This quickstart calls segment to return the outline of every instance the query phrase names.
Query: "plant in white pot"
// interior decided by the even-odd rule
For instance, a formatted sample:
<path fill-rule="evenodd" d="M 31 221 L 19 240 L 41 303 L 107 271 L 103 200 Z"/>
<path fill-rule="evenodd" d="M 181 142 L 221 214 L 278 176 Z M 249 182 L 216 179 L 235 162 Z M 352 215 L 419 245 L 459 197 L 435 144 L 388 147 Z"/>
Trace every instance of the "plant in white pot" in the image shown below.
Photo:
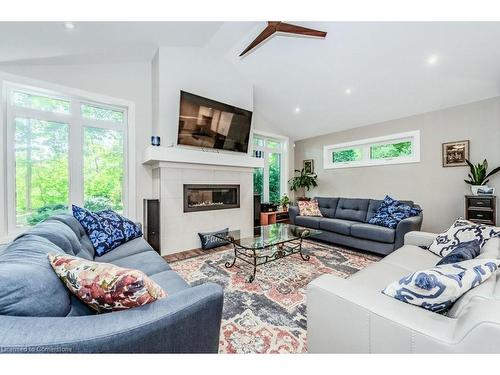
<path fill-rule="evenodd" d="M 464 180 L 467 184 L 471 185 L 471 190 L 473 195 L 477 195 L 480 187 L 485 185 L 489 182 L 488 178 L 500 171 L 500 167 L 495 168 L 491 172 L 487 173 L 488 163 L 486 159 L 481 163 L 476 164 L 478 165 L 473 165 L 470 161 L 466 159 L 466 161 L 470 168 L 470 173 L 468 174 L 469 180 Z"/>

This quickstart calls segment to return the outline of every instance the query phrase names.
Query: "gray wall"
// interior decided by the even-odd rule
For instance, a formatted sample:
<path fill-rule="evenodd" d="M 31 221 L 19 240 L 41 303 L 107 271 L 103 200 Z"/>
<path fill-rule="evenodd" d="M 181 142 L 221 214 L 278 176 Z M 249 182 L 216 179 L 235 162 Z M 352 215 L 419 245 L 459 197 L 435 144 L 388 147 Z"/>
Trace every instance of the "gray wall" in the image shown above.
<path fill-rule="evenodd" d="M 383 198 L 386 193 L 396 198 L 413 200 L 424 208 L 424 218 L 423 231 L 441 231 L 449 226 L 454 219 L 464 214 L 464 195 L 470 192 L 469 187 L 463 181 L 469 171 L 468 167 L 456 167 L 442 168 L 441 143 L 470 139 L 470 158 L 474 163 L 486 158 L 492 169 L 500 164 L 500 97 L 490 99 L 409 117 L 366 126 L 298 141 L 295 144 L 295 168 L 301 168 L 303 159 L 314 159 L 319 187 L 309 192 L 308 196 L 336 196 L 368 198 Z M 402 132 L 413 130 L 421 130 L 421 159 L 420 163 L 339 169 L 323 169 L 323 146 L 327 145 Z M 500 195 L 500 172 L 488 184 L 497 188 L 497 195 Z"/>

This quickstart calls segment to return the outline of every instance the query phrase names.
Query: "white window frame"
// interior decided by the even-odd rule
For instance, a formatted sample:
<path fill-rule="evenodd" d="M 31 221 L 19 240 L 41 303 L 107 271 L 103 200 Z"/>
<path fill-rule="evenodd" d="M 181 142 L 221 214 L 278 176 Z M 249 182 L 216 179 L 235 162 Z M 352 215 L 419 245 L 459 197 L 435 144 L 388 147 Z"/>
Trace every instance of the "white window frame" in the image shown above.
<path fill-rule="evenodd" d="M 420 130 L 410 131 L 411 132 L 400 133 L 348 142 L 324 146 L 323 151 L 323 165 L 324 169 L 335 169 L 359 167 L 413 163 L 420 162 Z M 408 156 L 392 158 L 374 159 L 370 159 L 370 150 L 372 146 L 408 141 L 409 139 L 412 143 L 412 154 Z M 362 156 L 361 160 L 348 162 L 334 163 L 332 159 L 332 153 L 349 149 L 360 148 L 362 152 Z"/>
<path fill-rule="evenodd" d="M 72 150 L 78 149 L 82 152 L 70 152 L 68 156 L 69 160 L 69 204 L 83 205 L 83 134 L 85 127 L 91 127 L 123 131 L 124 141 L 123 214 L 136 221 L 135 146 L 135 104 L 130 101 L 53 84 L 23 77 L 0 73 L 0 83 L 2 87 L 2 112 L 0 118 L 0 122 L 2 126 L 2 137 L 3 158 L 2 162 L 5 172 L 2 177 L 4 186 L 2 207 L 5 213 L 1 220 L 2 239 L 8 240 L 24 229 L 16 225 L 15 180 L 14 117 L 26 117 L 58 122 L 67 123 L 69 128 L 68 148 Z M 13 91 L 21 91 L 65 100 L 70 102 L 70 114 L 65 114 L 20 107 L 11 104 Z M 83 103 L 123 111 L 125 120 L 121 123 L 83 118 L 81 114 L 80 106 Z"/>
<path fill-rule="evenodd" d="M 269 153 L 280 153 L 281 157 L 280 158 L 281 163 L 280 168 L 280 198 L 288 192 L 288 178 L 289 173 L 288 169 L 289 143 L 289 137 L 279 135 L 272 133 L 256 130 L 254 130 L 251 138 L 252 152 L 252 156 L 254 150 L 262 151 L 264 155 L 263 191 L 262 202 L 269 202 Z M 267 146 L 267 141 L 270 140 L 280 142 L 281 146 L 280 148 L 271 148 Z M 254 137 L 259 137 L 264 139 L 264 146 L 258 146 L 254 144 Z"/>

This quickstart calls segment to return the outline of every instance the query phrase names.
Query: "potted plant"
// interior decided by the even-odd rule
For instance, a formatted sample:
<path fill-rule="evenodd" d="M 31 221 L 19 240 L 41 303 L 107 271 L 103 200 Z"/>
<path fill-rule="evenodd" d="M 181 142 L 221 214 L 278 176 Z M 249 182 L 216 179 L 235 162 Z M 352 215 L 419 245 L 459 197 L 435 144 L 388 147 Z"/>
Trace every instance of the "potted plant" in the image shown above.
<path fill-rule="evenodd" d="M 317 175 L 314 173 L 307 173 L 303 167 L 301 170 L 295 170 L 295 173 L 298 173 L 298 175 L 289 180 L 290 185 L 290 189 L 295 192 L 302 191 L 302 196 L 297 197 L 297 200 L 309 200 L 305 196 L 305 190 L 309 191 L 312 187 L 317 187 Z"/>
<path fill-rule="evenodd" d="M 282 198 L 280 200 L 280 205 L 282 206 L 282 210 L 285 211 L 287 211 L 290 203 L 291 202 L 287 194 L 284 194 Z"/>
<path fill-rule="evenodd" d="M 469 180 L 464 180 L 467 184 L 471 185 L 471 190 L 473 195 L 478 195 L 478 189 L 482 186 L 486 185 L 489 180 L 488 178 L 500 171 L 500 167 L 495 168 L 491 172 L 487 173 L 488 163 L 486 159 L 481 163 L 476 164 L 478 165 L 473 165 L 470 161 L 466 159 L 466 161 L 470 168 L 470 173 L 468 174 Z"/>

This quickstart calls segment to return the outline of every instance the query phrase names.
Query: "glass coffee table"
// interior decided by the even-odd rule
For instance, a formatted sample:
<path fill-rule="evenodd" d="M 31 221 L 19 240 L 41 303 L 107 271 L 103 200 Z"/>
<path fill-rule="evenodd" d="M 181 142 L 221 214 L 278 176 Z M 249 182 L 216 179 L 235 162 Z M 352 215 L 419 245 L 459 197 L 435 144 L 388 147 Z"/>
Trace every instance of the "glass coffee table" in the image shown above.
<path fill-rule="evenodd" d="M 224 267 L 229 268 L 233 267 L 238 259 L 247 263 L 253 266 L 253 274 L 248 277 L 248 282 L 253 282 L 255 278 L 257 267 L 282 258 L 295 254 L 299 254 L 304 261 L 308 261 L 310 256 L 302 253 L 302 242 L 304 238 L 316 235 L 321 233 L 321 231 L 288 224 L 283 224 L 279 223 L 254 228 L 254 236 L 248 237 L 242 236 L 239 230 L 231 231 L 226 235 L 216 235 L 217 238 L 224 240 L 232 244 L 234 249 L 234 258 L 231 262 L 227 262 Z"/>

